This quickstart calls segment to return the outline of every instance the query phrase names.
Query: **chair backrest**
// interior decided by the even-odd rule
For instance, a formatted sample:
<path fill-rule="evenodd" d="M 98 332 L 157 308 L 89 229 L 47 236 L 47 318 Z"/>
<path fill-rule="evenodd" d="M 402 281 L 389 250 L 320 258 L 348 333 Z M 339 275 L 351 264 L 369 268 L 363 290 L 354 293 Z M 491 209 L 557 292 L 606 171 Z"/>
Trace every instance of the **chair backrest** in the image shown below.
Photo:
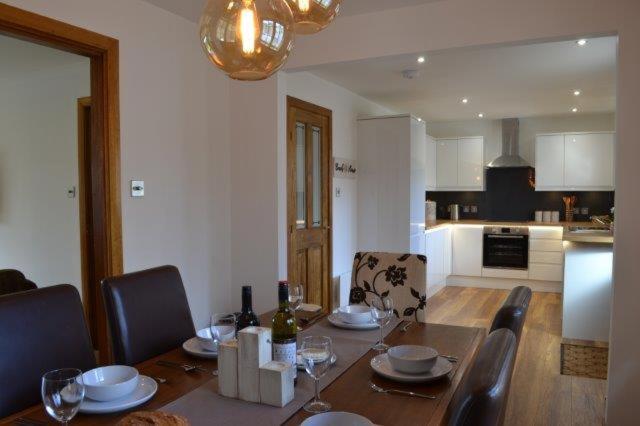
<path fill-rule="evenodd" d="M 393 299 L 396 316 L 402 319 L 425 322 L 426 293 L 427 289 L 426 278 L 426 257 L 422 255 L 378 252 L 358 252 L 355 256 L 353 266 L 351 288 L 349 300 L 349 304 L 371 303 L 371 299 L 382 297 L 387 295 Z"/>
<path fill-rule="evenodd" d="M 483 343 L 473 363 L 459 385 L 447 410 L 448 426 L 496 426 L 504 424 L 504 418 L 515 360 L 517 344 L 517 339 L 511 330 L 503 328 L 492 332 Z"/>
<path fill-rule="evenodd" d="M 502 328 L 507 328 L 514 332 L 518 341 L 520 340 L 520 336 L 525 322 L 529 304 L 532 296 L 532 292 L 530 288 L 525 286 L 519 286 L 512 290 L 502 306 L 498 311 L 495 316 L 491 327 L 490 332 Z"/>
<path fill-rule="evenodd" d="M 196 334 L 184 287 L 178 269 L 174 266 L 163 266 L 104 279 L 102 285 L 115 362 L 120 364 L 133 365 L 178 347 L 185 341 Z"/>
<path fill-rule="evenodd" d="M 32 290 L 37 288 L 36 284 L 26 278 L 23 273 L 17 270 L 9 269 L 0 270 L 0 296 L 23 291 Z"/>
<path fill-rule="evenodd" d="M 0 418 L 20 411 L 41 402 L 40 389 L 42 375 L 48 371 L 63 368 L 77 368 L 83 371 L 95 368 L 96 362 L 90 337 L 85 321 L 82 304 L 77 289 L 70 285 L 59 285 L 0 296 Z"/>

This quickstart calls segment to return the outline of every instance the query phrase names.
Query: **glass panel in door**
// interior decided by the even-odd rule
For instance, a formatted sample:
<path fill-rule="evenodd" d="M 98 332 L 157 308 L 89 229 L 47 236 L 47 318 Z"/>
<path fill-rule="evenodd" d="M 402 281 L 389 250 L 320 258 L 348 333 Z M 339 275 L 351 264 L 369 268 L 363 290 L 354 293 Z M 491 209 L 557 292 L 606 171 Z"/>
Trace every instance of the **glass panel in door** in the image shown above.
<path fill-rule="evenodd" d="M 296 176 L 295 180 L 296 184 L 296 229 L 302 229 L 306 228 L 306 145 L 306 127 L 304 123 L 297 122 L 296 125 L 296 165 L 295 170 Z"/>
<path fill-rule="evenodd" d="M 322 171 L 321 167 L 322 163 L 321 134 L 321 129 L 314 126 L 312 128 L 312 227 L 322 227 Z"/>

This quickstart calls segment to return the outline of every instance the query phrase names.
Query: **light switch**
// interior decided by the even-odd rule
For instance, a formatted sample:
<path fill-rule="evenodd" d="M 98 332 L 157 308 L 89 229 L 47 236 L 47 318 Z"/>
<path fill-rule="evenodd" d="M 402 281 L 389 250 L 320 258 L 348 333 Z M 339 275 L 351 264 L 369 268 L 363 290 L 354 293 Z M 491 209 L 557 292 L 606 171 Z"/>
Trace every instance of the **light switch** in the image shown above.
<path fill-rule="evenodd" d="M 336 187 L 335 190 L 335 197 L 337 198 L 341 197 L 341 187 Z"/>
<path fill-rule="evenodd" d="M 144 195 L 144 181 L 131 180 L 131 196 L 134 197 L 143 197 Z"/>
<path fill-rule="evenodd" d="M 76 196 L 76 188 L 74 185 L 67 190 L 67 197 L 70 198 L 75 198 Z"/>

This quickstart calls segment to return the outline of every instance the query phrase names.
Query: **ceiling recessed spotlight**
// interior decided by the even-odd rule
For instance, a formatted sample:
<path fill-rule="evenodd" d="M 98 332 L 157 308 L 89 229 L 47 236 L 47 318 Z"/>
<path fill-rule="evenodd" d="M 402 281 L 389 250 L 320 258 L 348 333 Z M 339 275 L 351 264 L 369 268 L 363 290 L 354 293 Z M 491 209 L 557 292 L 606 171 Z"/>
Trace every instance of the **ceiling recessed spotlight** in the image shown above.
<path fill-rule="evenodd" d="M 574 90 L 573 94 L 575 95 L 573 96 L 579 96 L 581 95 L 581 91 L 579 90 Z"/>
<path fill-rule="evenodd" d="M 417 118 L 418 123 L 419 122 L 422 122 L 423 121 L 422 118 Z"/>
<path fill-rule="evenodd" d="M 478 117 L 481 118 L 485 117 L 484 116 L 484 114 L 482 113 L 478 113 Z"/>
<path fill-rule="evenodd" d="M 582 47 L 583 46 L 584 46 L 589 42 L 585 39 L 580 39 L 576 41 L 576 43 L 577 45 Z"/>
<path fill-rule="evenodd" d="M 570 110 L 574 113 L 578 112 L 578 108 L 576 107 L 574 107 Z"/>
<path fill-rule="evenodd" d="M 462 101 L 463 104 L 467 104 L 469 102 L 468 98 L 463 98 Z"/>
<path fill-rule="evenodd" d="M 417 62 L 420 63 L 424 63 L 426 60 L 427 59 L 423 56 L 419 56 L 421 57 L 418 57 Z"/>

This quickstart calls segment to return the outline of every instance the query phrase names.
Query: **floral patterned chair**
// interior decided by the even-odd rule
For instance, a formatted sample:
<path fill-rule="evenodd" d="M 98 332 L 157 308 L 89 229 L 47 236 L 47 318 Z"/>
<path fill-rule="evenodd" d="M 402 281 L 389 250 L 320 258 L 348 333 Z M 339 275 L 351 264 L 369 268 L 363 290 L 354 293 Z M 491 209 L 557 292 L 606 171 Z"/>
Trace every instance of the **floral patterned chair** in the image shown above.
<path fill-rule="evenodd" d="M 422 255 L 389 253 L 381 252 L 358 252 L 355 256 L 353 265 L 351 289 L 349 299 L 350 304 L 363 304 L 370 305 L 372 298 L 391 297 L 394 303 L 394 313 L 398 318 L 420 322 L 425 322 L 426 291 L 426 257 Z"/>

